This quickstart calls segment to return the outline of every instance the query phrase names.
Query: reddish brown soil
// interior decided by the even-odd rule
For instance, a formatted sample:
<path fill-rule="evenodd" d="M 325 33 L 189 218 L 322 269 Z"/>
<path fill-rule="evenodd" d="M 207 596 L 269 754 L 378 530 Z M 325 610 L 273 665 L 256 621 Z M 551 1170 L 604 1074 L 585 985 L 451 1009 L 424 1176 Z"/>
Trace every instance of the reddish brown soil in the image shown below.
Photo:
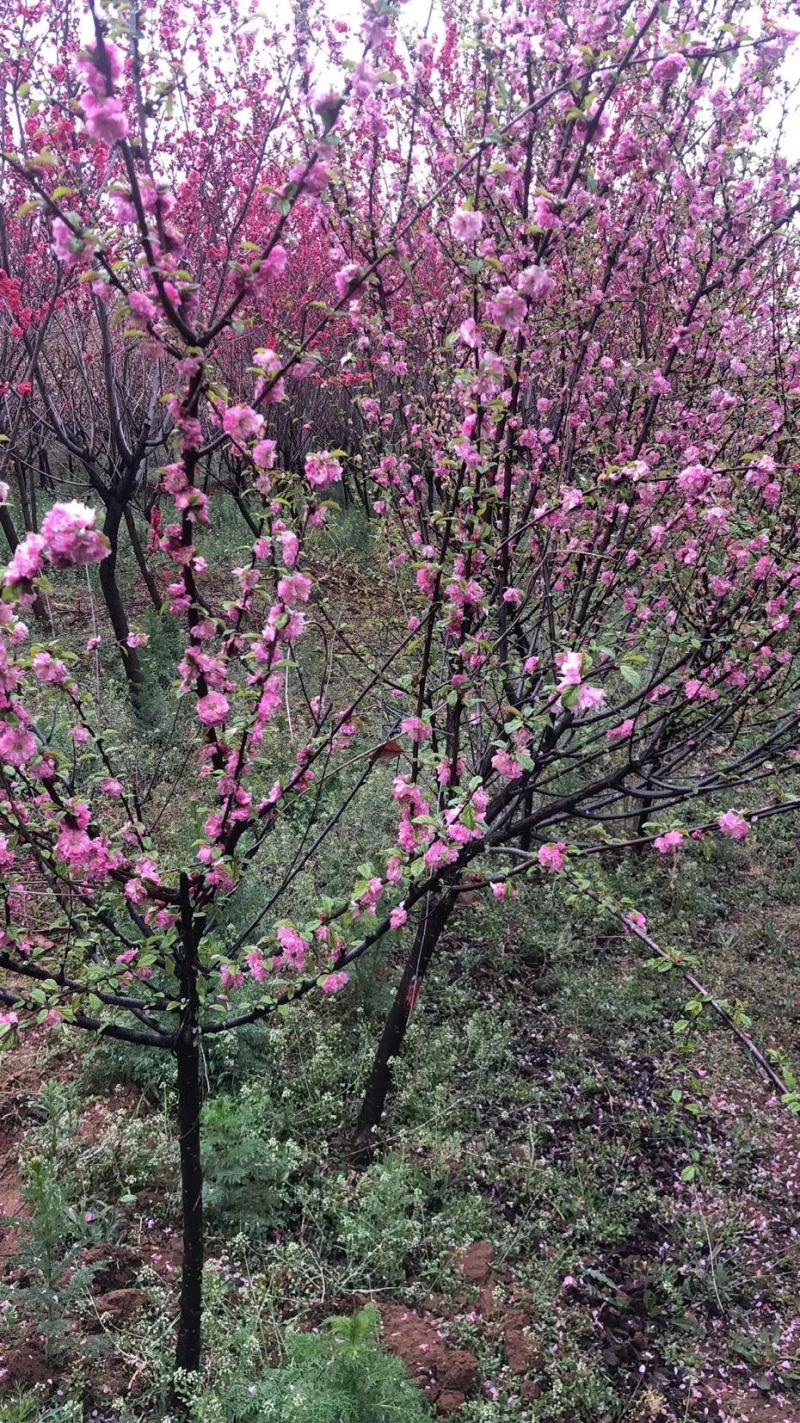
<path fill-rule="evenodd" d="M 446 1339 L 446 1323 L 427 1311 L 414 1311 L 393 1303 L 386 1303 L 381 1308 L 384 1345 L 404 1361 L 413 1379 L 436 1404 L 439 1412 L 447 1414 L 456 1412 L 476 1390 L 478 1381 L 478 1366 L 476 1358 L 470 1351 L 453 1347 Z"/>

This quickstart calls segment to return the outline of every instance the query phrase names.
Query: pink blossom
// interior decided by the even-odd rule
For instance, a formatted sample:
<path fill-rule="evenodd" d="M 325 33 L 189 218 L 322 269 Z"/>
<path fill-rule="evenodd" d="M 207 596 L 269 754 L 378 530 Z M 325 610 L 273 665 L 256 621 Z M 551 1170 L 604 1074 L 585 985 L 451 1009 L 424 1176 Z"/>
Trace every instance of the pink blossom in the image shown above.
<path fill-rule="evenodd" d="M 524 269 L 518 274 L 516 286 L 519 292 L 537 302 L 542 302 L 550 296 L 555 289 L 556 284 L 553 278 L 545 268 L 535 265 Z"/>
<path fill-rule="evenodd" d="M 256 292 L 260 292 L 273 281 L 281 277 L 286 269 L 288 257 L 286 249 L 280 244 L 276 244 L 265 258 L 261 260 L 253 277 L 253 281 Z"/>
<path fill-rule="evenodd" d="M 734 840 L 745 840 L 749 834 L 751 828 L 747 820 L 737 814 L 731 809 L 719 816 L 717 823 L 722 834 Z"/>
<path fill-rule="evenodd" d="M 369 913 L 375 913 L 378 903 L 382 897 L 384 892 L 384 885 L 382 880 L 378 876 L 373 876 L 369 879 L 366 890 L 360 896 L 357 903 Z"/>
<path fill-rule="evenodd" d="M 299 540 L 296 534 L 290 530 L 283 530 L 277 534 L 278 541 L 281 545 L 282 559 L 285 565 L 290 568 L 296 565 L 299 554 Z"/>
<path fill-rule="evenodd" d="M 266 980 L 267 976 L 267 970 L 263 958 L 257 950 L 252 950 L 245 955 L 245 960 L 252 978 L 257 982 L 262 982 Z"/>
<path fill-rule="evenodd" d="M 321 991 L 329 995 L 333 995 L 345 987 L 349 981 L 349 976 L 347 972 L 341 970 L 326 976 L 321 982 L 320 987 Z"/>
<path fill-rule="evenodd" d="M 476 241 L 481 234 L 483 223 L 483 217 L 480 212 L 459 208 L 452 215 L 450 223 L 450 229 L 453 236 L 459 241 L 470 243 Z"/>
<path fill-rule="evenodd" d="M 276 932 L 276 936 L 285 957 L 294 969 L 299 972 L 304 968 L 309 945 L 300 933 L 290 925 L 281 925 Z"/>
<path fill-rule="evenodd" d="M 540 866 L 549 871 L 559 871 L 564 867 L 566 846 L 564 842 L 542 844 L 537 851 L 537 859 Z"/>
<path fill-rule="evenodd" d="M 146 903 L 148 895 L 147 890 L 141 879 L 134 877 L 130 877 L 126 882 L 124 886 L 124 892 L 127 898 L 134 904 L 140 906 Z"/>
<path fill-rule="evenodd" d="M 700 464 L 693 464 L 686 467 L 678 476 L 676 482 L 679 491 L 689 499 L 694 499 L 704 493 L 711 481 L 713 471 Z"/>
<path fill-rule="evenodd" d="M 52 249 L 58 261 L 69 271 L 82 266 L 89 260 L 91 253 L 84 238 L 78 234 L 60 217 L 56 217 L 53 221 L 52 228 Z"/>
<path fill-rule="evenodd" d="M 578 652 L 568 652 L 555 655 L 555 664 L 560 676 L 558 687 L 559 692 L 563 692 L 570 687 L 579 685 L 582 679 L 583 671 L 583 655 Z"/>
<path fill-rule="evenodd" d="M 94 529 L 96 514 L 94 510 L 76 501 L 55 504 L 44 518 L 41 530 L 48 556 L 55 567 L 62 569 L 78 566 L 85 566 L 102 560 L 108 556 L 109 546 L 104 536 Z"/>
<path fill-rule="evenodd" d="M 426 723 L 418 716 L 408 716 L 401 721 L 400 729 L 403 734 L 408 735 L 412 742 L 416 743 L 420 743 L 431 738 L 432 734 L 432 729 L 430 725 Z"/>
<path fill-rule="evenodd" d="M 305 472 L 309 483 L 318 488 L 324 488 L 340 479 L 342 471 L 339 461 L 326 450 L 315 454 L 306 455 L 305 466 Z"/>
<path fill-rule="evenodd" d="M 684 836 L 679 830 L 671 830 L 654 839 L 654 847 L 659 853 L 664 855 L 668 854 L 672 851 L 676 851 L 682 847 L 684 840 Z"/>
<path fill-rule="evenodd" d="M 334 284 L 339 298 L 343 299 L 358 287 L 361 271 L 359 263 L 348 263 L 334 274 Z"/>
<path fill-rule="evenodd" d="M 264 426 L 264 417 L 247 405 L 228 407 L 224 414 L 222 423 L 224 432 L 238 445 L 243 445 L 246 441 L 254 436 L 260 436 Z"/>
<path fill-rule="evenodd" d="M 253 447 L 252 457 L 256 466 L 263 471 L 268 471 L 272 469 L 275 463 L 276 441 L 271 439 L 262 439 Z"/>
<path fill-rule="evenodd" d="M 67 667 L 62 661 L 55 659 L 47 652 L 43 651 L 35 655 L 32 662 L 32 668 L 35 676 L 41 683 L 63 685 L 67 679 Z"/>
<path fill-rule="evenodd" d="M 278 641 L 292 642 L 298 639 L 303 635 L 306 625 L 305 615 L 298 609 L 289 610 L 284 604 L 279 603 L 272 606 L 269 612 L 267 624 L 262 635 L 267 643 Z"/>
<path fill-rule="evenodd" d="M 505 330 L 512 332 L 517 331 L 523 323 L 526 313 L 525 303 L 522 297 L 509 286 L 504 286 L 499 291 L 497 295 L 489 304 L 489 311 L 491 318 L 495 324 Z"/>
<path fill-rule="evenodd" d="M 459 325 L 459 334 L 461 341 L 471 349 L 479 349 L 482 339 L 479 327 L 473 318 L 468 318 Z"/>
<path fill-rule="evenodd" d="M 261 348 L 254 353 L 253 360 L 253 365 L 266 374 L 270 376 L 276 374 L 281 368 L 282 363 L 280 358 L 276 352 L 270 348 Z"/>
<path fill-rule="evenodd" d="M 633 732 L 635 723 L 633 719 L 628 718 L 616 727 L 610 729 L 607 733 L 607 740 L 610 744 L 614 745 L 628 738 Z"/>
<path fill-rule="evenodd" d="M 224 723 L 229 714 L 230 707 L 227 697 L 216 691 L 211 691 L 198 700 L 196 706 L 196 712 L 200 720 L 208 727 L 213 727 Z"/>
<path fill-rule="evenodd" d="M 491 765 L 499 774 L 511 780 L 518 779 L 523 775 L 523 768 L 519 762 L 509 751 L 502 749 L 496 752 L 491 759 Z"/>
<path fill-rule="evenodd" d="M 6 569 L 3 580 L 6 585 L 12 585 L 21 581 L 29 581 L 37 577 L 44 565 L 45 541 L 40 534 L 29 533 L 19 543 Z"/>
<path fill-rule="evenodd" d="M 125 57 L 122 50 L 105 36 L 103 43 L 104 57 L 104 64 L 97 48 L 91 48 L 76 61 L 76 68 L 86 86 L 99 97 L 106 93 L 106 77 L 103 69 L 107 69 L 113 83 L 117 84 L 124 72 Z"/>
<path fill-rule="evenodd" d="M 687 66 L 687 60 L 682 54 L 674 53 L 663 56 L 653 67 L 652 76 L 657 83 L 666 85 L 674 81 L 677 77 Z"/>
<path fill-rule="evenodd" d="M 574 708 L 578 714 L 582 714 L 599 709 L 604 705 L 606 697 L 605 690 L 584 683 L 579 689 Z"/>
<path fill-rule="evenodd" d="M 311 581 L 304 573 L 296 572 L 290 576 L 279 579 L 277 586 L 278 595 L 284 602 L 291 605 L 299 602 L 306 603 L 309 599 L 311 588 Z"/>
<path fill-rule="evenodd" d="M 408 914 L 403 904 L 400 904 L 393 909 L 390 914 L 390 926 L 392 930 L 397 930 L 403 927 L 407 922 L 408 918 Z"/>
<path fill-rule="evenodd" d="M 121 100 L 113 96 L 99 96 L 88 90 L 83 93 L 80 100 L 86 124 L 87 131 L 91 137 L 110 145 L 127 138 L 129 133 L 129 125 Z"/>
<path fill-rule="evenodd" d="M 118 779 L 111 777 L 105 777 L 100 784 L 100 788 L 103 794 L 110 797 L 115 798 L 122 796 L 123 792 L 123 785 Z"/>
<path fill-rule="evenodd" d="M 221 964 L 219 972 L 221 989 L 226 992 L 236 989 L 242 986 L 244 982 L 244 974 L 239 970 L 234 970 L 228 963 Z"/>
<path fill-rule="evenodd" d="M 532 220 L 535 225 L 544 230 L 554 230 L 560 226 L 560 221 L 557 215 L 553 212 L 551 200 L 543 195 L 539 195 L 534 200 L 534 208 L 532 216 Z"/>
<path fill-rule="evenodd" d="M 776 481 L 772 481 L 765 485 L 762 491 L 762 498 L 765 504 L 771 508 L 777 507 L 781 499 L 781 485 Z"/>
<path fill-rule="evenodd" d="M 33 757 L 36 753 L 36 742 L 34 736 L 22 726 L 3 723 L 0 727 L 0 760 L 6 764 L 19 768 L 25 766 Z"/>
<path fill-rule="evenodd" d="M 117 852 L 112 852 L 103 836 L 90 836 L 80 823 L 76 825 L 70 824 L 64 820 L 56 844 L 56 853 L 59 859 L 69 866 L 73 873 L 80 874 L 89 881 L 99 881 L 105 878 L 113 868 L 118 867 L 121 858 Z"/>
<path fill-rule="evenodd" d="M 146 294 L 139 291 L 130 291 L 128 298 L 128 305 L 135 318 L 143 322 L 153 322 L 158 317 L 158 310 L 155 304 Z"/>
<path fill-rule="evenodd" d="M 435 869 L 445 864 L 453 863 L 458 857 L 458 852 L 454 846 L 450 846 L 439 840 L 434 840 L 422 858 L 427 869 Z"/>
<path fill-rule="evenodd" d="M 568 513 L 582 506 L 584 502 L 584 496 L 580 489 L 574 488 L 565 490 L 563 494 L 561 508 L 564 513 Z"/>
<path fill-rule="evenodd" d="M 310 168 L 306 159 L 292 166 L 289 171 L 289 181 L 300 186 L 301 190 L 317 195 L 323 191 L 329 180 L 330 175 L 328 165 L 323 161 L 315 160 Z"/>

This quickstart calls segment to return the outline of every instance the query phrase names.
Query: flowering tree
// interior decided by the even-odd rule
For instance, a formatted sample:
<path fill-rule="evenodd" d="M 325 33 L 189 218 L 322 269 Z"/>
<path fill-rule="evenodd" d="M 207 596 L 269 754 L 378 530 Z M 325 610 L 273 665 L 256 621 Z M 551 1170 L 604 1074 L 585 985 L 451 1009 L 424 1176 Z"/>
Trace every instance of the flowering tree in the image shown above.
<path fill-rule="evenodd" d="M 467 16 L 468 47 L 449 23 L 439 41 L 397 38 L 389 6 L 368 6 L 355 54 L 338 24 L 319 18 L 319 53 L 348 74 L 340 89 L 316 85 L 310 28 L 290 37 L 232 12 L 206 26 L 203 11 L 111 9 L 83 35 L 70 8 L 55 27 L 42 3 L 3 17 L 5 194 L 18 216 L 6 226 L 4 336 L 23 374 L 5 411 L 11 458 L 40 437 L 55 481 L 89 487 L 105 512 L 61 496 L 12 549 L 1 610 L 0 852 L 4 881 L 0 966 L 6 1040 L 32 1021 L 61 1022 L 175 1055 L 184 1237 L 176 1368 L 192 1374 L 200 1366 L 203 1241 L 199 1074 L 203 1039 L 258 1021 L 307 994 L 344 988 L 350 963 L 416 919 L 411 952 L 376 1058 L 359 1127 L 364 1138 L 381 1115 L 390 1068 L 439 936 L 462 895 L 483 886 L 504 898 L 517 870 L 552 873 L 602 844 L 648 841 L 670 856 L 710 823 L 738 839 L 750 831 L 738 797 L 792 768 L 797 741 L 795 652 L 799 600 L 789 408 L 800 364 L 788 312 L 795 288 L 797 181 L 758 117 L 779 80 L 784 38 L 768 16 L 753 39 L 720 7 L 696 17 L 577 8 L 568 21 L 530 4 Z M 86 688 L 84 653 L 32 643 L 23 619 L 54 577 L 96 564 L 131 688 L 142 682 L 126 612 L 114 608 L 116 538 L 136 499 L 148 514 L 168 616 L 181 630 L 176 723 L 188 757 L 174 784 L 140 786 L 134 759 Z M 337 487 L 351 487 L 368 505 L 387 572 L 387 626 L 381 659 L 348 641 L 310 575 L 314 543 Z M 385 788 L 385 851 L 302 922 L 270 915 L 368 782 Z M 230 912 L 242 885 L 257 880 L 262 846 L 284 824 L 295 847 L 281 882 L 242 932 Z M 202 547 L 221 500 L 233 500 L 248 544 L 221 593 Z M 176 843 L 163 814 L 175 796 L 198 835 L 190 850 Z M 296 656 L 301 638 L 320 650 L 318 687 L 310 688 Z M 48 298 L 20 310 L 31 271 Z M 140 543 L 141 573 L 161 590 Z"/>
<path fill-rule="evenodd" d="M 444 873 L 421 918 L 366 1094 L 359 1124 L 364 1135 L 380 1118 L 389 1072 L 436 941 L 467 883 L 462 872 L 476 855 L 545 840 L 534 859 L 544 871 L 563 867 L 569 841 L 597 849 L 597 839 L 644 842 L 674 856 L 703 817 L 683 810 L 793 772 L 796 754 L 797 537 L 793 511 L 797 447 L 791 416 L 800 381 L 796 322 L 798 174 L 781 151 L 780 104 L 787 101 L 779 65 L 788 39 L 773 29 L 754 42 L 722 12 L 678 46 L 654 9 L 635 23 L 611 11 L 548 23 L 535 7 L 481 20 L 471 49 L 420 47 L 413 81 L 397 101 L 418 114 L 432 151 L 455 129 L 451 95 L 473 93 L 476 102 L 459 107 L 458 151 L 446 155 L 453 182 L 426 218 L 423 263 L 401 227 L 396 243 L 402 311 L 364 281 L 350 304 L 359 347 L 379 354 L 361 407 L 390 561 L 414 569 L 421 639 L 413 709 L 402 725 L 413 746 L 411 773 L 394 787 L 406 815 L 404 847 Z M 372 222 L 340 235 L 351 273 L 370 271 Z M 720 819 L 721 833 L 742 837 L 749 825 L 730 808 Z M 396 378 L 391 399 L 383 391 L 387 368 Z M 491 887 L 506 893 L 499 870 Z"/>

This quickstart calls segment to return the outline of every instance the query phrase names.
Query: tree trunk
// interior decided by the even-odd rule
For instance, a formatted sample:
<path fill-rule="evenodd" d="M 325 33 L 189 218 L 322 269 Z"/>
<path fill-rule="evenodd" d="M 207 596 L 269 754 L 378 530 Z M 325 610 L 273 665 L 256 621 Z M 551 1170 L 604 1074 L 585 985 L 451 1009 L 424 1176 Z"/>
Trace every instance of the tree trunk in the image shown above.
<path fill-rule="evenodd" d="M 369 1156 L 371 1133 L 380 1123 L 391 1083 L 393 1059 L 400 1053 L 410 1018 L 438 942 L 456 902 L 454 895 L 447 892 L 441 895 L 432 894 L 426 899 L 412 947 L 391 1008 L 386 1019 L 364 1095 L 355 1134 L 356 1154 L 362 1158 Z"/>
<path fill-rule="evenodd" d="M 200 1369 L 202 1338 L 202 1283 L 204 1256 L 203 1179 L 201 1149 L 201 1042 L 199 1026 L 200 1006 L 198 991 L 198 946 L 203 930 L 193 911 L 188 877 L 183 873 L 180 878 L 181 919 L 180 948 L 176 956 L 176 966 L 182 1002 L 182 1017 L 175 1047 L 177 1066 L 178 1109 L 183 1239 L 183 1253 L 175 1363 L 177 1375 L 197 1375 Z M 176 1379 L 171 1402 L 184 1417 L 189 1415 L 181 1402 L 181 1380 Z"/>
<path fill-rule="evenodd" d="M 147 559 L 136 528 L 135 517 L 129 505 L 125 510 L 125 519 L 132 548 L 138 565 L 152 602 L 156 610 L 160 611 L 163 599 L 152 572 L 148 566 Z"/>
<path fill-rule="evenodd" d="M 36 478 L 32 468 L 29 473 L 28 486 L 29 484 L 29 499 L 31 523 L 30 526 L 32 531 L 38 532 L 39 523 L 38 514 L 37 489 Z"/>
<path fill-rule="evenodd" d="M 199 1035 L 195 1026 L 185 1022 L 176 1048 L 177 1068 L 179 1137 L 183 1233 L 183 1254 L 176 1353 L 176 1369 L 186 1373 L 198 1373 L 201 1360 L 202 1280 L 204 1253 L 203 1186 L 200 1122 L 201 1100 Z"/>
<path fill-rule="evenodd" d="M 116 577 L 116 569 L 119 539 L 119 531 L 123 515 L 123 508 L 115 502 L 109 502 L 106 506 L 106 514 L 102 531 L 108 536 L 111 552 L 98 565 L 98 574 L 103 597 L 120 651 L 134 709 L 140 711 L 144 681 L 142 665 L 136 649 L 128 647 L 127 642 L 130 632 L 128 620 Z"/>
<path fill-rule="evenodd" d="M 32 532 L 36 531 L 35 521 L 33 520 L 28 491 L 28 475 L 24 466 L 20 462 L 15 461 L 17 491 L 22 513 L 23 524 L 26 530 Z"/>

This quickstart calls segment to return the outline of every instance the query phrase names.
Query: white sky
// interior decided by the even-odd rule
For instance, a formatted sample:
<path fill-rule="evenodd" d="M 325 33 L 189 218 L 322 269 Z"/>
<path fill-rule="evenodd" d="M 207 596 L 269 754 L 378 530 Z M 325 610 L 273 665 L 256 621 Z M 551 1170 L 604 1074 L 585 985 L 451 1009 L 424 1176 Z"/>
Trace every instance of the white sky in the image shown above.
<path fill-rule="evenodd" d="M 441 31 L 441 12 L 437 0 L 406 0 L 402 5 L 400 20 L 401 31 L 422 33 L 427 24 L 429 37 L 435 38 Z M 326 0 L 326 8 L 333 17 L 348 21 L 356 36 L 364 7 L 360 0 Z M 791 162 L 800 161 L 800 105 L 796 110 L 794 123 L 787 126 L 782 147 L 786 157 Z M 790 50 L 785 63 L 785 73 L 790 82 L 800 84 L 800 38 Z M 761 32 L 762 12 L 760 5 L 754 4 L 744 13 L 743 22 L 754 36 Z M 800 14 L 787 8 L 782 14 L 782 20 L 788 28 L 795 30 L 800 36 Z M 291 13 L 290 0 L 277 0 L 278 14 L 285 8 L 287 20 Z M 274 16 L 276 0 L 264 0 L 265 12 Z M 774 105 L 774 123 L 778 121 L 779 107 Z M 357 46 L 354 46 L 353 55 L 357 54 Z"/>

